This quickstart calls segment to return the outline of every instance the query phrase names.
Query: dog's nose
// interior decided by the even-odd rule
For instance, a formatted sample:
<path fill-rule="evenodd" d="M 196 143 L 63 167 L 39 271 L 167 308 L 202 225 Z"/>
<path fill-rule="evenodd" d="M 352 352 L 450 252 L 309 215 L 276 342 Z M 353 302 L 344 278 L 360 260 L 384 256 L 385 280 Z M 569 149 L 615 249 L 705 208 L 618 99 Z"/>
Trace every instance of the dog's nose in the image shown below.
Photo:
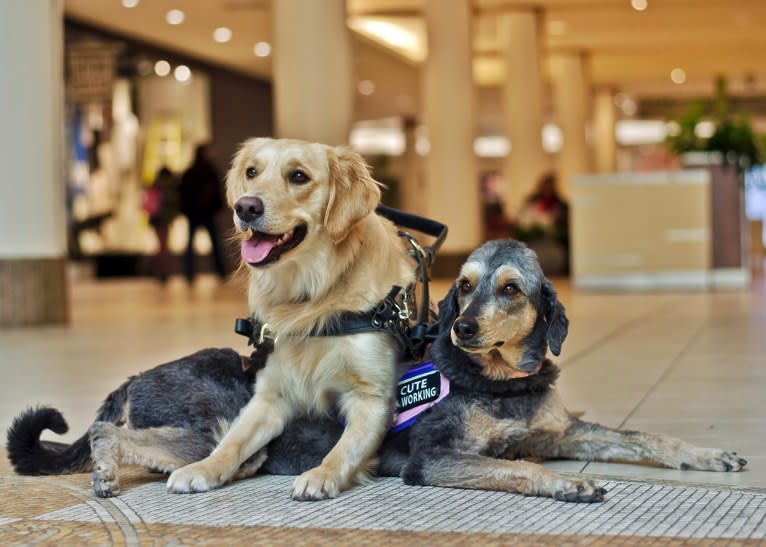
<path fill-rule="evenodd" d="M 479 329 L 478 322 L 474 319 L 461 317 L 454 323 L 453 330 L 458 339 L 466 341 L 471 339 L 478 333 Z"/>
<path fill-rule="evenodd" d="M 251 196 L 244 196 L 235 202 L 235 211 L 238 217 L 243 221 L 248 223 L 260 216 L 264 213 L 264 203 L 259 197 Z"/>

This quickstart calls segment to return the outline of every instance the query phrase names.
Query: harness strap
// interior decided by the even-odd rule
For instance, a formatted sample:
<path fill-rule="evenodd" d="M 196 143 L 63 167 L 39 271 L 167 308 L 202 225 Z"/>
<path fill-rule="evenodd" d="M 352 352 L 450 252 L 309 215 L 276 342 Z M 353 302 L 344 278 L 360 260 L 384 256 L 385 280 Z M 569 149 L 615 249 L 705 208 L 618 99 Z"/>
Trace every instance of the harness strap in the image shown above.
<path fill-rule="evenodd" d="M 366 312 L 343 312 L 322 328 L 311 331 L 310 336 L 340 336 L 357 334 L 369 332 L 384 332 L 394 337 L 403 352 L 416 355 L 418 348 L 414 346 L 410 339 L 409 318 L 409 311 L 401 308 L 395 299 L 402 289 L 398 286 L 393 286 L 386 297 L 374 308 Z M 251 359 L 255 366 L 263 366 L 267 357 L 273 350 L 277 339 L 267 325 L 252 318 L 238 318 L 235 323 L 235 333 L 248 337 L 248 345 L 255 347 Z"/>

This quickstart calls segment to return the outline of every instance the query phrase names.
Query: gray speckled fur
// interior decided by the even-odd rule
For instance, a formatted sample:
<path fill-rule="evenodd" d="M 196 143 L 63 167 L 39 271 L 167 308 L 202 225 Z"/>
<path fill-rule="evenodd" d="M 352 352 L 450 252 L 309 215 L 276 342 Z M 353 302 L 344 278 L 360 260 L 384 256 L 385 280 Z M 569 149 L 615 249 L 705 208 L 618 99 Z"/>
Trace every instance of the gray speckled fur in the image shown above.
<path fill-rule="evenodd" d="M 741 469 L 747 462 L 731 452 L 695 447 L 677 439 L 632 431 L 620 431 L 577 419 L 567 412 L 552 387 L 559 371 L 545 356 L 549 345 L 554 355 L 558 355 L 568 330 L 568 320 L 551 284 L 544 276 L 533 252 L 518 241 L 490 241 L 472 253 L 466 261 L 481 264 L 482 277 L 473 281 L 470 303 L 461 310 L 456 285 L 439 305 L 439 335 L 431 349 L 432 362 L 451 380 L 450 396 L 418 421 L 410 433 L 410 457 L 402 472 L 403 479 L 409 484 L 504 490 L 529 495 L 550 496 L 563 501 L 592 502 L 601 501 L 606 491 L 592 481 L 564 477 L 533 463 L 516 460 L 522 457 L 586 459 L 613 461 L 649 462 L 670 467 L 728 471 Z M 483 302 L 500 297 L 491 274 L 504 266 L 511 266 L 522 274 L 521 291 L 535 310 L 536 318 L 532 331 L 520 342 L 521 357 L 515 368 L 530 372 L 540 366 L 539 373 L 523 378 L 500 381 L 484 377 L 482 362 L 454 345 L 450 333 L 460 314 L 472 315 Z M 508 306 L 509 314 L 518 307 Z"/>

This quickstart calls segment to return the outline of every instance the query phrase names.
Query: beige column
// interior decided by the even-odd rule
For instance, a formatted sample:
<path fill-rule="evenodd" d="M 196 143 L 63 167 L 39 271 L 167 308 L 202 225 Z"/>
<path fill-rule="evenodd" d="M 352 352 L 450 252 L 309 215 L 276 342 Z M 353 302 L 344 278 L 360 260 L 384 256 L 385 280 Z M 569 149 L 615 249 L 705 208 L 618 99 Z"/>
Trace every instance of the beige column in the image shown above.
<path fill-rule="evenodd" d="M 402 173 L 400 191 L 400 205 L 403 210 L 417 214 L 424 214 L 422 202 L 423 189 L 421 182 L 419 162 L 419 158 L 416 152 L 416 134 L 417 122 L 415 118 L 411 117 L 405 117 L 402 121 L 402 127 L 405 139 L 405 148 L 402 157 Z"/>
<path fill-rule="evenodd" d="M 4 168 L 0 186 L 0 326 L 65 322 L 68 318 L 68 306 L 66 276 L 67 244 L 63 125 L 63 14 L 60 0 L 4 0 L 0 9 L 0 65 L 3 75 L 0 90 L 0 163 Z"/>
<path fill-rule="evenodd" d="M 354 91 L 350 35 L 346 23 L 345 0 L 279 0 L 271 3 L 273 22 L 273 87 L 276 136 L 283 138 L 296 138 L 336 145 L 347 143 L 352 122 Z"/>
<path fill-rule="evenodd" d="M 442 251 L 457 255 L 470 252 L 481 240 L 480 211 L 480 192 L 473 150 L 474 126 L 471 26 L 471 6 L 469 0 L 424 0 L 424 10 L 428 35 L 428 56 L 423 67 L 423 114 L 431 149 L 425 159 L 425 181 L 424 204 L 425 215 L 448 224 L 450 232 Z"/>
<path fill-rule="evenodd" d="M 613 172 L 616 168 L 616 139 L 615 134 L 616 112 L 614 101 L 614 89 L 603 87 L 596 90 L 594 98 L 593 120 L 594 150 L 595 168 L 597 172 Z"/>
<path fill-rule="evenodd" d="M 542 79 L 538 30 L 539 26 L 539 17 L 537 12 L 531 9 L 527 11 L 509 12 L 498 17 L 499 28 L 507 70 L 507 77 L 503 87 L 503 95 L 507 135 L 511 143 L 511 149 L 506 166 L 506 175 L 505 201 L 508 212 L 512 215 L 516 214 L 527 197 L 534 189 L 540 176 L 549 168 L 549 161 L 542 147 L 543 107 L 544 88 Z"/>
<path fill-rule="evenodd" d="M 550 56 L 549 63 L 553 84 L 553 97 L 559 125 L 563 136 L 563 146 L 558 156 L 557 171 L 559 181 L 558 188 L 567 200 L 571 195 L 569 187 L 571 176 L 591 171 L 590 151 L 586 139 L 586 128 L 589 112 L 589 93 L 584 59 L 581 53 L 555 53 Z"/>

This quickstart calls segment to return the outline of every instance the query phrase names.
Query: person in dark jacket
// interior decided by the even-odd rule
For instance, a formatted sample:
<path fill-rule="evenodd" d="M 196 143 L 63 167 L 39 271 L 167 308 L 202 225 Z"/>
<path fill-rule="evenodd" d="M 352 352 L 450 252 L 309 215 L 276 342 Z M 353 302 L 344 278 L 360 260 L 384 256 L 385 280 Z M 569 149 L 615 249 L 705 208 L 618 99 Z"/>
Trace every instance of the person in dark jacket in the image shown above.
<path fill-rule="evenodd" d="M 188 281 L 192 282 L 195 276 L 194 253 L 193 246 L 194 236 L 198 228 L 203 228 L 207 230 L 211 240 L 214 265 L 219 278 L 224 279 L 226 275 L 221 246 L 215 222 L 216 215 L 223 207 L 221 181 L 212 160 L 212 149 L 209 144 L 201 144 L 196 149 L 194 161 L 190 167 L 183 173 L 180 186 L 181 208 L 182 213 L 189 219 L 189 235 L 185 257 L 185 273 Z"/>

